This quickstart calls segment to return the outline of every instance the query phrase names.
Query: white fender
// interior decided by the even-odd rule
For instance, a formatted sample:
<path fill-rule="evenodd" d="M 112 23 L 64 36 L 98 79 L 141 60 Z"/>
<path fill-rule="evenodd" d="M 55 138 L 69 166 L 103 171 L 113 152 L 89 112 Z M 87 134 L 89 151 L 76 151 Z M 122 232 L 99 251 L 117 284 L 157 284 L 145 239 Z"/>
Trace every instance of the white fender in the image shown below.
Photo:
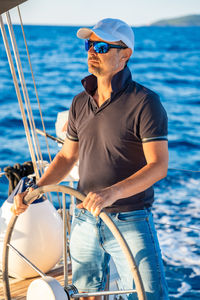
<path fill-rule="evenodd" d="M 39 203 L 31 204 L 26 211 L 19 216 L 15 225 L 10 243 L 42 271 L 45 273 L 52 269 L 62 256 L 63 248 L 63 234 L 62 219 L 56 210 L 50 202 L 47 200 Z M 34 270 L 15 253 L 10 248 L 9 253 L 9 262 L 8 267 L 10 276 L 22 279 L 32 277 L 38 275 L 35 270 Z M 5 201 L 3 205 L 0 209 L 0 268 L 2 264 L 2 260 L 3 242 L 7 226 L 12 215 L 10 209 L 12 204 Z"/>
<path fill-rule="evenodd" d="M 46 277 L 37 279 L 33 281 L 32 282 L 29 286 L 28 290 L 27 291 L 27 295 L 26 299 L 29 300 L 69 300 L 67 295 L 63 288 L 57 280 L 51 277 L 47 276 Z"/>

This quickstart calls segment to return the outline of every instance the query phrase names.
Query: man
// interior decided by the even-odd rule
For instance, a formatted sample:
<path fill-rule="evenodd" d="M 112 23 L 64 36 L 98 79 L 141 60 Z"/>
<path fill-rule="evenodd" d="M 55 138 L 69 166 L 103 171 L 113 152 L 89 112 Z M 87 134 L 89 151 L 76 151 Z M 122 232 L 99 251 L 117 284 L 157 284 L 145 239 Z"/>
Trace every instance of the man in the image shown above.
<path fill-rule="evenodd" d="M 66 139 L 62 150 L 58 153 L 46 172 L 38 182 L 39 186 L 58 183 L 64 178 L 79 158 L 80 164 L 79 168 L 80 178 L 78 189 L 87 195 L 86 199 L 76 207 L 70 244 L 71 250 L 73 278 L 73 283 L 81 292 L 98 291 L 104 289 L 108 271 L 108 264 L 110 256 L 112 256 L 122 281 L 124 288 L 132 288 L 134 284 L 125 259 L 117 243 L 108 229 L 102 222 L 98 216 L 102 209 L 109 214 L 124 236 L 132 251 L 138 266 L 146 292 L 147 299 L 156 300 L 168 299 L 167 291 L 159 245 L 152 219 L 151 208 L 154 199 L 152 185 L 167 175 L 168 162 L 167 129 L 167 117 L 157 95 L 150 90 L 133 81 L 127 63 L 132 54 L 134 46 L 134 37 L 132 29 L 123 21 L 116 19 L 104 19 L 96 24 L 92 29 L 80 28 L 77 34 L 79 38 L 85 39 L 85 46 L 88 53 L 88 69 L 91 75 L 81 80 L 85 90 L 74 98 L 69 114 L 69 120 Z M 16 196 L 14 209 L 15 215 L 23 212 L 27 207 L 21 202 L 24 194 Z M 136 295 L 130 294 L 129 299 L 137 299 Z"/>

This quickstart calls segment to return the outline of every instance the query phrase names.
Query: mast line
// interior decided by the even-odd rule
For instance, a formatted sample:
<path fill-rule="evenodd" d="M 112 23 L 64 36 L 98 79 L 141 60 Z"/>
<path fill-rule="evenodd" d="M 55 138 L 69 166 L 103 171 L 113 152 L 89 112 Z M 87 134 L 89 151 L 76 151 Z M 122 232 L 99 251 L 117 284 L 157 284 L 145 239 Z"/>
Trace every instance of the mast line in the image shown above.
<path fill-rule="evenodd" d="M 17 6 L 18 12 L 19 17 L 22 31 L 23 36 L 26 49 L 28 59 L 31 72 L 33 82 L 35 90 L 36 97 L 38 104 L 40 115 L 43 129 L 44 133 L 46 131 L 43 118 L 42 112 L 41 108 L 38 94 L 37 89 L 33 72 L 33 70 L 32 66 L 29 52 L 25 35 L 22 19 L 21 15 L 20 8 L 21 7 Z M 47 137 L 45 137 L 47 148 L 48 153 L 50 161 L 52 160 L 49 147 L 48 141 Z"/>
<path fill-rule="evenodd" d="M 2 16 L 0 14 L 0 25 L 3 39 L 7 55 L 10 68 L 13 79 L 14 84 L 18 100 L 22 116 L 23 124 L 24 124 L 25 132 L 29 148 L 30 153 L 33 163 L 34 170 L 36 175 L 36 178 L 39 178 L 39 173 L 37 168 L 35 155 L 32 143 L 28 125 L 24 109 L 22 99 L 20 90 L 15 70 L 14 64 L 13 62 L 11 53 L 4 25 Z"/>
<path fill-rule="evenodd" d="M 31 131 L 32 135 L 32 139 L 35 151 L 36 156 L 38 161 L 43 161 L 42 154 L 40 148 L 39 143 L 35 129 L 33 116 L 29 98 L 25 80 L 22 66 L 17 45 L 13 28 L 9 12 L 6 12 L 7 23 L 11 40 L 12 45 L 14 53 L 14 55 L 21 84 L 24 101 L 25 103 L 28 116 L 29 124 Z M 40 168 L 40 172 L 42 175 L 42 169 L 40 164 L 38 164 L 39 170 Z M 37 141 L 37 146 L 36 144 Z"/>

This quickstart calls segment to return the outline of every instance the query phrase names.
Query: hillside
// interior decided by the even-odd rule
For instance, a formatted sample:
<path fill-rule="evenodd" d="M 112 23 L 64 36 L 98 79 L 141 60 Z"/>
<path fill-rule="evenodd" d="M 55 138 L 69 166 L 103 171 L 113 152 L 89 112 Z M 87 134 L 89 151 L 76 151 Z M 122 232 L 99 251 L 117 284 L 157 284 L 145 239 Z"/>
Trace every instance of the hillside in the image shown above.
<path fill-rule="evenodd" d="M 166 19 L 155 22 L 149 25 L 152 26 L 180 26 L 184 27 L 189 26 L 200 26 L 200 15 L 189 15 L 187 16 L 177 18 L 167 19 Z"/>

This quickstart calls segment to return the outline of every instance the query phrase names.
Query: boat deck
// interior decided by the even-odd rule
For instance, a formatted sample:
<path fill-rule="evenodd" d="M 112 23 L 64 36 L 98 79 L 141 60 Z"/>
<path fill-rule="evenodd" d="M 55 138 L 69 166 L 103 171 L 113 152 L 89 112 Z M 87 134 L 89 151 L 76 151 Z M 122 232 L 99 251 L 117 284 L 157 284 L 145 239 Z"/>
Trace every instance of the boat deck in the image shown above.
<path fill-rule="evenodd" d="M 11 299 L 14 300 L 26 300 L 26 295 L 28 287 L 32 281 L 36 279 L 36 277 L 34 278 L 27 279 L 25 280 L 13 279 L 10 281 Z M 62 286 L 64 285 L 63 266 L 60 266 L 48 272 L 47 275 L 54 277 L 55 279 L 59 281 Z M 0 283 L 0 300 L 5 300 L 3 290 L 2 283 Z M 70 284 L 71 282 L 71 266 L 69 266 L 69 276 L 68 278 Z"/>

